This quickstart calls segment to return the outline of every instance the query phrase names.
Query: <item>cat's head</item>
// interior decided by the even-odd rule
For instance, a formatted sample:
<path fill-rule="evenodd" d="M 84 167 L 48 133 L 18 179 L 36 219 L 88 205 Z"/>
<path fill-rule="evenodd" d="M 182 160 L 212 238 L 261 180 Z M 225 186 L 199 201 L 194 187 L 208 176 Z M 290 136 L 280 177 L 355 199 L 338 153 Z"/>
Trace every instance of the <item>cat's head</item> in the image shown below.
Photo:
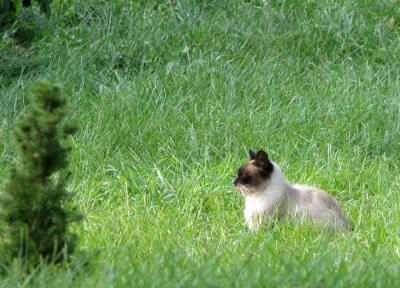
<path fill-rule="evenodd" d="M 238 169 L 237 177 L 234 182 L 236 188 L 240 194 L 245 195 L 253 193 L 261 190 L 265 187 L 269 180 L 274 168 L 273 164 L 269 160 L 267 153 L 261 150 L 256 153 L 249 149 L 249 161 L 248 161 Z"/>

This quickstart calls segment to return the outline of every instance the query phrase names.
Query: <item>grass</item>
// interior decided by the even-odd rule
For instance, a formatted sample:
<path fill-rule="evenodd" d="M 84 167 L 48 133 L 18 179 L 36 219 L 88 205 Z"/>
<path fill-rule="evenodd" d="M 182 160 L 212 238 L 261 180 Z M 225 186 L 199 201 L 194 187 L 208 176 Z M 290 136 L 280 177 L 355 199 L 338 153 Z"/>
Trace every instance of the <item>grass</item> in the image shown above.
<path fill-rule="evenodd" d="M 31 19 L 37 28 L 34 34 L 20 23 L 16 23 L 17 32 L 3 31 L 3 43 L 0 47 L 0 178 L 5 179 L 8 165 L 14 160 L 12 128 L 16 118 L 28 103 L 29 88 L 36 80 L 44 78 L 61 83 L 66 94 L 71 96 L 71 117 L 79 122 L 80 133 L 73 138 L 74 149 L 70 161 L 73 176 L 69 189 L 76 192 L 74 200 L 86 216 L 86 221 L 72 228 L 80 235 L 80 252 L 70 264 L 60 267 L 44 266 L 26 275 L 17 262 L 1 278 L 0 287 L 148 287 L 260 286 L 277 287 L 393 287 L 400 281 L 400 196 L 399 192 L 400 128 L 400 83 L 398 71 L 400 46 L 398 19 L 399 3 L 392 1 L 150 1 L 91 1 L 71 1 L 47 20 L 38 14 L 37 7 L 26 11 L 22 19 Z M 232 181 L 239 165 L 245 161 L 247 148 L 265 149 L 282 168 L 289 181 L 316 185 L 328 191 L 337 198 L 353 222 L 355 231 L 341 235 L 328 235 L 312 227 L 286 223 L 254 233 L 248 231 L 242 218 L 243 201 L 232 188 Z"/>

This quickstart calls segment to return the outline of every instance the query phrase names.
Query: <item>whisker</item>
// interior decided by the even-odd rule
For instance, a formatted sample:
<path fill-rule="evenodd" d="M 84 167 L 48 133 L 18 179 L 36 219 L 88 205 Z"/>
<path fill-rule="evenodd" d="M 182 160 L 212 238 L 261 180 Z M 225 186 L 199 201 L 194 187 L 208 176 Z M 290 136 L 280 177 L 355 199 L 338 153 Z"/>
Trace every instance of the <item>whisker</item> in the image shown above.
<path fill-rule="evenodd" d="M 243 195 L 244 196 L 250 194 L 251 194 L 251 192 L 246 186 L 241 184 L 241 186 L 240 184 L 237 188 L 239 193 Z"/>

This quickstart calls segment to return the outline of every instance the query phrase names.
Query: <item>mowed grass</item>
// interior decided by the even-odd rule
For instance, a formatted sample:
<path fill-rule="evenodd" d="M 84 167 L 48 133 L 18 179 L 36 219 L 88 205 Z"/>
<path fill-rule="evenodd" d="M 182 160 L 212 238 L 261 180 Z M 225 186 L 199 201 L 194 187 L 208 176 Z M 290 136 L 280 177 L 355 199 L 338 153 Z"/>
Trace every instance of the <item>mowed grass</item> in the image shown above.
<path fill-rule="evenodd" d="M 399 185 L 400 135 L 400 106 L 398 1 L 219 1 L 91 1 L 74 2 L 49 20 L 40 18 L 36 8 L 32 12 L 38 35 L 28 43 L 22 40 L 33 35 L 22 29 L 13 37 L 4 36 L 0 52 L 0 176 L 3 181 L 7 174 L 7 167 L 16 160 L 11 129 L 17 116 L 28 106 L 30 86 L 37 80 L 45 78 L 61 84 L 65 93 L 70 96 L 70 117 L 79 123 L 80 131 L 72 140 L 74 148 L 70 158 L 70 166 L 73 173 L 68 189 L 75 192 L 74 202 L 86 216 L 82 224 L 71 227 L 80 237 L 79 251 L 70 263 L 61 267 L 44 266 L 26 274 L 16 262 L 1 276 L 0 287 L 363 287 L 395 287 L 400 281 L 400 203 Z M 243 201 L 231 185 L 237 169 L 246 160 L 248 148 L 265 149 L 273 160 L 280 164 L 289 181 L 317 185 L 336 197 L 353 223 L 354 231 L 336 235 L 324 233 L 314 227 L 285 223 L 253 233 L 247 230 L 242 217 Z"/>

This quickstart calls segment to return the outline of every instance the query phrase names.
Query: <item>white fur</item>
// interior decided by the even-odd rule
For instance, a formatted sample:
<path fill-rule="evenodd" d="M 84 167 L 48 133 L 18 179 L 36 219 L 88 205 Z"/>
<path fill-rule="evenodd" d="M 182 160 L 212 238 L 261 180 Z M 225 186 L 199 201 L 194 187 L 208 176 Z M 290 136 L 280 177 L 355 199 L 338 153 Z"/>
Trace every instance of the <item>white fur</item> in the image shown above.
<path fill-rule="evenodd" d="M 285 179 L 279 166 L 275 163 L 271 161 L 274 169 L 270 177 L 262 188 L 257 190 L 247 191 L 252 193 L 242 193 L 245 197 L 245 203 L 244 216 L 248 227 L 252 230 L 256 230 L 264 223 L 266 219 L 270 220 L 274 217 L 281 219 L 287 217 L 296 218 L 303 222 L 307 219 L 311 219 L 314 224 L 322 226 L 329 226 L 335 230 L 342 231 L 350 228 L 347 220 L 343 215 L 339 206 L 333 197 L 314 187 L 296 184 L 292 185 Z"/>

